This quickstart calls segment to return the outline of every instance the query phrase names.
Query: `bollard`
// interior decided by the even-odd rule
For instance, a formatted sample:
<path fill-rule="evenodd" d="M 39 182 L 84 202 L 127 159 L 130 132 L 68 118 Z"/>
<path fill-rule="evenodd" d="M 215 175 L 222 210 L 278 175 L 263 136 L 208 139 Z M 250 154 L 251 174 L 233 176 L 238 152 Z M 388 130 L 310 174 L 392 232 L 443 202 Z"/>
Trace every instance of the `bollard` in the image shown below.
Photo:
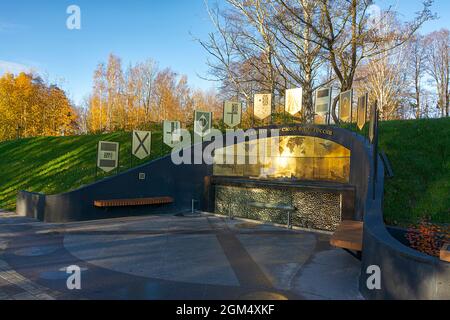
<path fill-rule="evenodd" d="M 288 216 L 287 227 L 288 229 L 292 229 L 291 218 L 291 211 L 288 211 Z"/>
<path fill-rule="evenodd" d="M 196 201 L 198 200 L 192 199 L 192 203 L 191 212 L 193 214 L 195 214 L 195 203 L 199 201 Z"/>

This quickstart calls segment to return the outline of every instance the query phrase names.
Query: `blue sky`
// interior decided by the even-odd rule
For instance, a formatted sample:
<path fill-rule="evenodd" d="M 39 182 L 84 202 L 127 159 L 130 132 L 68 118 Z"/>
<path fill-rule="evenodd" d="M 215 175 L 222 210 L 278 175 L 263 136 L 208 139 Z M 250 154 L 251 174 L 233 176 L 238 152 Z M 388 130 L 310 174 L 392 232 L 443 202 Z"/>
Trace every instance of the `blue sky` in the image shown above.
<path fill-rule="evenodd" d="M 197 75 L 205 75 L 207 71 L 205 63 L 207 55 L 193 37 L 205 38 L 212 29 L 205 8 L 204 0 L 50 0 L 17 0 L 0 2 L 0 74 L 8 70 L 14 72 L 31 68 L 42 74 L 51 81 L 60 83 L 77 104 L 90 92 L 93 72 L 98 63 L 106 60 L 110 52 L 122 57 L 125 68 L 129 64 L 151 58 L 157 61 L 161 67 L 170 67 L 179 73 L 188 75 L 191 84 L 200 88 L 211 88 L 214 84 L 201 79 Z M 450 29 L 450 0 L 435 0 L 434 11 L 439 14 L 440 20 L 425 24 L 422 32 L 428 32 L 445 27 Z M 416 11 L 420 10 L 420 0 L 379 0 L 380 6 L 392 5 L 397 8 L 405 19 L 410 19 Z M 81 7 L 82 19 L 82 30 L 70 30 L 66 29 L 67 7 L 73 3 Z"/>

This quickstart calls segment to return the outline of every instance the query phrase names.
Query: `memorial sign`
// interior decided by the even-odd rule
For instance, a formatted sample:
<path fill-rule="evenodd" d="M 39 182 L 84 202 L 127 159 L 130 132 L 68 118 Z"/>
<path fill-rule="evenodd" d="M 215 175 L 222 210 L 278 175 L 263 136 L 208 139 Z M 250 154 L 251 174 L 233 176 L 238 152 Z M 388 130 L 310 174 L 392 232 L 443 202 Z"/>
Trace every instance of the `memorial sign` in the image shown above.
<path fill-rule="evenodd" d="M 146 157 L 150 156 L 151 148 L 151 132 L 147 131 L 133 131 L 132 148 L 132 153 L 133 155 L 141 160 L 145 159 Z"/>
<path fill-rule="evenodd" d="M 106 172 L 110 172 L 118 168 L 119 156 L 119 147 L 120 147 L 119 143 L 114 142 L 110 142 L 100 141 L 98 144 L 97 163 L 97 167 Z"/>
<path fill-rule="evenodd" d="M 363 129 L 367 121 L 367 112 L 368 98 L 368 94 L 366 93 L 358 98 L 357 113 L 357 125 L 360 131 Z"/>
<path fill-rule="evenodd" d="M 242 104 L 241 102 L 233 101 L 225 101 L 224 104 L 224 109 L 223 120 L 226 125 L 232 128 L 233 128 L 241 124 L 242 114 Z"/>
<path fill-rule="evenodd" d="M 339 116 L 340 121 L 350 123 L 352 122 L 353 92 L 353 90 L 347 90 L 349 91 L 342 92 L 340 95 Z"/>
<path fill-rule="evenodd" d="M 254 97 L 254 116 L 259 119 L 263 120 L 270 116 L 272 112 L 271 106 L 272 104 L 272 95 L 270 94 L 256 94 Z"/>
<path fill-rule="evenodd" d="M 211 112 L 199 111 L 195 111 L 194 118 L 194 133 L 202 137 L 203 137 L 209 133 L 212 127 L 212 114 Z"/>
<path fill-rule="evenodd" d="M 294 89 L 290 89 L 286 90 L 285 109 L 288 113 L 294 116 L 300 112 L 301 112 L 302 108 L 303 91 L 302 88 L 296 88 Z"/>
<path fill-rule="evenodd" d="M 315 124 L 327 124 L 327 118 L 330 110 L 331 104 L 332 88 L 323 88 L 325 89 L 320 89 L 316 91 L 315 110 Z"/>
<path fill-rule="evenodd" d="M 165 120 L 163 123 L 163 140 L 164 144 L 165 144 L 172 148 L 176 146 L 180 141 L 180 135 L 178 131 L 181 129 L 181 125 L 179 121 L 169 121 Z"/>

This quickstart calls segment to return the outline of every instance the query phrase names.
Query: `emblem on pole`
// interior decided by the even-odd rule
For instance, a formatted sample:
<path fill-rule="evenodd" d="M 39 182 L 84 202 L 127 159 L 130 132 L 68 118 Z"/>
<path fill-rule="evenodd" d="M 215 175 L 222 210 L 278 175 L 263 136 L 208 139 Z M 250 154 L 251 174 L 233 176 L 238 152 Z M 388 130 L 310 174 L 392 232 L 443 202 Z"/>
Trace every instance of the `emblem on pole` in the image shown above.
<path fill-rule="evenodd" d="M 367 114 L 368 98 L 368 94 L 366 93 L 358 98 L 357 113 L 357 125 L 359 130 L 363 129 L 367 121 Z"/>
<path fill-rule="evenodd" d="M 339 113 L 339 117 L 340 121 L 348 123 L 352 123 L 352 117 L 353 97 L 353 90 L 347 90 L 349 91 L 342 92 L 340 95 Z"/>
<path fill-rule="evenodd" d="M 150 156 L 151 150 L 151 132 L 147 131 L 133 131 L 132 149 L 132 153 L 133 155 L 141 160 L 145 159 L 146 157 Z"/>
<path fill-rule="evenodd" d="M 181 125 L 179 121 L 169 121 L 165 120 L 163 123 L 163 140 L 164 144 L 165 144 L 172 148 L 174 147 L 180 142 L 181 138 L 180 133 Z"/>
<path fill-rule="evenodd" d="M 120 147 L 119 143 L 114 142 L 110 142 L 100 141 L 98 145 L 97 167 L 106 172 L 110 172 L 118 168 L 119 154 L 119 147 Z"/>
<path fill-rule="evenodd" d="M 301 88 L 296 88 L 294 89 L 290 89 L 286 90 L 285 107 L 286 112 L 287 112 L 293 116 L 297 114 L 302 111 L 303 89 Z"/>
<path fill-rule="evenodd" d="M 259 119 L 263 120 L 270 116 L 272 112 L 271 108 L 272 100 L 272 95 L 270 94 L 256 94 L 254 97 L 254 116 Z"/>
<path fill-rule="evenodd" d="M 325 88 L 323 89 L 319 89 L 316 91 L 315 108 L 315 118 L 314 123 L 317 124 L 327 124 L 327 119 L 329 115 L 330 111 L 331 104 L 332 88 Z"/>
<path fill-rule="evenodd" d="M 199 111 L 195 111 L 194 120 L 194 133 L 202 137 L 206 136 L 210 131 L 212 127 L 212 114 L 211 112 Z"/>
<path fill-rule="evenodd" d="M 223 120 L 225 124 L 231 128 L 233 128 L 241 124 L 242 114 L 242 102 L 226 101 L 224 103 L 224 109 Z"/>

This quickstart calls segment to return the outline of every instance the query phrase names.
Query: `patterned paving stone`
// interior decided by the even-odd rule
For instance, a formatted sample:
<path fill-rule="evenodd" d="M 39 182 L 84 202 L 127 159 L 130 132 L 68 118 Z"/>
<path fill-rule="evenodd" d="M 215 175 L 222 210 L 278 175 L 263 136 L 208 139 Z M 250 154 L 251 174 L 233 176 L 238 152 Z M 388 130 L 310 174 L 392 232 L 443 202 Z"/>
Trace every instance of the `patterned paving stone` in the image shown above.
<path fill-rule="evenodd" d="M 0 299 L 37 300 L 66 299 L 306 299 L 332 299 L 339 298 L 358 299 L 357 281 L 358 261 L 343 251 L 335 251 L 330 248 L 327 235 L 301 231 L 290 231 L 283 228 L 237 220 L 230 221 L 216 216 L 176 217 L 166 215 L 134 218 L 126 218 L 58 225 L 48 225 L 25 220 L 21 218 L 0 218 L 0 249 L 2 241 L 8 241 L 4 255 L 0 250 Z M 64 271 L 70 264 L 82 267 L 82 290 L 73 292 L 66 289 L 67 275 Z M 8 230 L 13 230 L 6 240 L 1 236 Z M 1 290 L 2 280 L 6 289 Z M 344 298 L 342 292 L 348 293 Z"/>
<path fill-rule="evenodd" d="M 10 266 L 4 261 L 0 259 L 0 300 L 12 299 L 15 300 L 40 300 L 39 295 L 46 300 L 53 299 L 47 292 L 49 290 L 35 283 L 34 283 L 18 273 L 12 270 Z"/>

